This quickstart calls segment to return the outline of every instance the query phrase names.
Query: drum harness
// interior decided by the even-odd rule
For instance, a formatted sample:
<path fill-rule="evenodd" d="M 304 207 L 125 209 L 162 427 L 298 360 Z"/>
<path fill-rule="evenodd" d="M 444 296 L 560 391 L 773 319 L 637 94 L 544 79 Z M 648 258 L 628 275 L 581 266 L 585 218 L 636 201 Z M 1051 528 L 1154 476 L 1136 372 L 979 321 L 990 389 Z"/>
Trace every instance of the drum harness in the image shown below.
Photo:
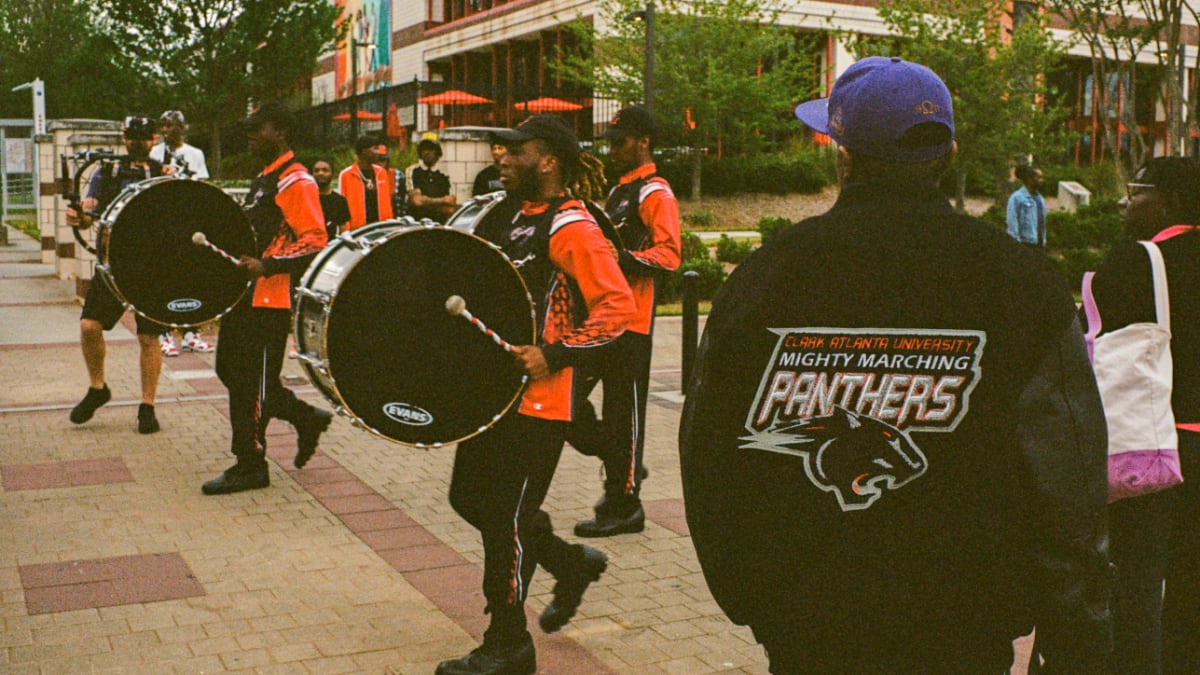
<path fill-rule="evenodd" d="M 122 177 L 134 179 L 151 179 L 149 164 L 145 164 L 140 171 L 128 161 L 128 155 L 117 155 L 109 150 L 84 150 L 71 155 L 60 155 L 60 180 L 62 193 L 69 206 L 95 220 L 101 213 L 94 210 L 83 211 L 81 204 L 81 180 L 88 168 L 97 163 L 101 164 L 99 171 L 111 173 L 111 178 L 118 179 L 118 185 Z M 73 227 L 72 232 L 76 240 L 87 252 L 96 255 L 98 250 L 83 238 L 81 231 L 84 227 Z M 70 171 L 73 162 L 76 169 Z"/>

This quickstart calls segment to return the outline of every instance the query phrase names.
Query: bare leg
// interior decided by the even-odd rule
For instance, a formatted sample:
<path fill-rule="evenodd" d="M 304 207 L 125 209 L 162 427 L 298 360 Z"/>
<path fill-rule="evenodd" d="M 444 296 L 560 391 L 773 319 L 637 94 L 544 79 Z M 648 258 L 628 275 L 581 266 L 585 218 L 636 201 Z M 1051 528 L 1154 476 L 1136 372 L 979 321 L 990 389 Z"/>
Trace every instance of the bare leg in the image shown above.
<path fill-rule="evenodd" d="M 157 335 L 137 334 L 140 350 L 140 371 L 141 375 L 142 403 L 153 405 L 155 401 L 157 388 L 162 364 L 163 355 L 159 343 Z"/>
<path fill-rule="evenodd" d="M 105 384 L 105 369 L 106 345 L 101 324 L 94 320 L 85 318 L 80 320 L 81 347 L 91 387 L 95 389 L 102 389 Z"/>

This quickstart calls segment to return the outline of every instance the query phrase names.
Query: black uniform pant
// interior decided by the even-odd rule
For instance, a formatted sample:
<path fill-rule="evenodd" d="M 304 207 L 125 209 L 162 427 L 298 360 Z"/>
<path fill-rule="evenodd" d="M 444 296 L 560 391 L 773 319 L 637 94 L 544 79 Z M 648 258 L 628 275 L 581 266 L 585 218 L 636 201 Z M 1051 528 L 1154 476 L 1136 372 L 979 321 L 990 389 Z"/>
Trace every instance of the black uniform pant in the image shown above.
<path fill-rule="evenodd" d="M 521 611 L 534 570 L 539 563 L 557 578 L 570 571 L 582 556 L 582 547 L 568 544 L 553 533 L 549 516 L 541 509 L 561 454 L 567 423 L 534 418 L 511 412 L 483 434 L 462 442 L 457 449 L 449 494 L 450 503 L 457 513 L 481 532 L 484 550 L 483 592 L 494 621 L 501 615 L 521 623 L 515 630 L 524 630 L 524 615 Z"/>
<path fill-rule="evenodd" d="M 569 430 L 567 440 L 584 454 L 599 456 L 605 467 L 605 496 L 610 500 L 623 498 L 636 500 L 640 494 L 645 435 L 645 426 L 652 346 L 651 335 L 627 331 L 618 338 L 613 355 L 590 377 L 581 378 L 585 384 L 576 389 L 574 408 L 584 413 L 574 415 L 575 421 Z M 587 398 L 598 382 L 603 382 L 602 418 L 598 421 L 593 413 L 588 415 L 591 405 Z"/>
<path fill-rule="evenodd" d="M 254 308 L 248 297 L 237 304 L 221 321 L 216 359 L 216 374 L 229 391 L 229 413 L 232 432 L 231 451 L 240 461 L 255 462 L 265 461 L 267 423 L 271 417 L 282 419 L 296 426 L 303 424 L 316 415 L 314 407 L 296 397 L 292 391 L 281 384 L 280 375 L 291 323 L 289 310 Z"/>

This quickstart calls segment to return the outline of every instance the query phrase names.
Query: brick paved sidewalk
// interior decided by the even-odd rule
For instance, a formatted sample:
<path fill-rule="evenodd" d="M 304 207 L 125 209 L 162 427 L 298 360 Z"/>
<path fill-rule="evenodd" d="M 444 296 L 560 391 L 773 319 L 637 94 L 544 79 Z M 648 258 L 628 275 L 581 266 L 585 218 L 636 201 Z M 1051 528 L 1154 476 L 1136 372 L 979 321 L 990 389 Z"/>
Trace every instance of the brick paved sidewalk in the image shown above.
<path fill-rule="evenodd" d="M 138 349 L 129 322 L 108 334 L 108 378 L 115 398 L 83 426 L 70 425 L 66 415 L 87 384 L 77 342 L 78 306 L 67 283 L 37 262 L 36 244 L 10 229 L 19 246 L 0 253 L 0 514 L 0 673 L 187 673 L 245 671 L 269 673 L 431 673 L 439 660 L 460 656 L 477 644 L 486 625 L 479 585 L 482 552 L 478 534 L 455 514 L 446 500 L 453 451 L 421 451 L 378 439 L 338 418 L 322 440 L 320 453 L 303 471 L 291 469 L 295 436 L 285 424 L 273 423 L 270 432 L 271 488 L 231 496 L 203 497 L 198 486 L 230 464 L 225 391 L 215 377 L 212 353 L 165 359 L 157 409 L 163 431 L 146 437 L 135 433 Z M 645 532 L 590 542 L 611 555 L 609 570 L 588 592 L 578 616 L 561 634 L 543 635 L 531 620 L 542 673 L 766 673 L 766 658 L 747 629 L 730 625 L 707 592 L 684 522 L 675 438 L 679 412 L 679 320 L 658 322 L 646 454 L 652 473 L 643 494 L 649 518 Z M 545 507 L 568 540 L 573 522 L 586 517 L 601 489 L 599 462 L 566 449 Z M 528 607 L 534 617 L 549 600 L 552 579 L 543 571 L 535 576 Z M 293 361 L 285 361 L 285 381 L 308 400 L 324 405 Z"/>

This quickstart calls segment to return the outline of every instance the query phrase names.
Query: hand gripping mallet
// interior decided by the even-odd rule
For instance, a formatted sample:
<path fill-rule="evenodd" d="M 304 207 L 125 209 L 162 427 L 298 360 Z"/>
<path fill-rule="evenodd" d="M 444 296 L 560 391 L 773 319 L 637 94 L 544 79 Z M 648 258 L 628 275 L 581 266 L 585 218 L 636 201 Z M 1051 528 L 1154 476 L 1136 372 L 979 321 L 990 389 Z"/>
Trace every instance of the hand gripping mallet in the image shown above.
<path fill-rule="evenodd" d="M 208 241 L 204 233 L 200 232 L 195 232 L 192 236 L 192 242 L 198 246 L 205 246 L 227 259 L 235 264 L 239 264 L 240 260 L 218 246 Z"/>
<path fill-rule="evenodd" d="M 507 351 L 511 353 L 514 347 L 489 328 L 480 320 L 467 310 L 465 301 L 460 295 L 452 295 L 447 300 L 445 304 L 446 311 L 451 314 L 461 316 L 468 320 L 482 332 Z"/>

